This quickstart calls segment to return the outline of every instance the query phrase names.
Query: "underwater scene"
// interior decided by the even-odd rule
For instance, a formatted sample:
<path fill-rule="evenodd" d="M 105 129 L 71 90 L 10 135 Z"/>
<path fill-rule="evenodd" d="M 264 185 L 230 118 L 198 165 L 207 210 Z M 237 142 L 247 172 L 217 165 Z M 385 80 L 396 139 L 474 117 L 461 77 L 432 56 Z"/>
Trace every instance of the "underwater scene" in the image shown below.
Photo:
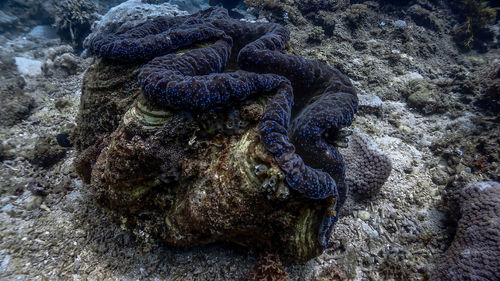
<path fill-rule="evenodd" d="M 0 0 L 0 280 L 222 280 L 289 281 L 366 280 L 500 281 L 500 5 L 499 1 L 467 0 Z"/>

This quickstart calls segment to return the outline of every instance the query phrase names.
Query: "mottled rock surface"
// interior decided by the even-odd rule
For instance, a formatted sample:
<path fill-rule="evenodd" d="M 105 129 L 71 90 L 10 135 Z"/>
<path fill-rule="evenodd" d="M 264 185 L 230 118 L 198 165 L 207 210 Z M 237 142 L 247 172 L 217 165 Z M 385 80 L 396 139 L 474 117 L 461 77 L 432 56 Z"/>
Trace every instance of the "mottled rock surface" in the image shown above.
<path fill-rule="evenodd" d="M 92 32 L 86 39 L 84 43 L 85 44 L 94 37 L 105 33 L 109 33 L 127 29 L 142 23 L 162 17 L 169 16 L 186 15 L 187 13 L 178 9 L 176 6 L 168 3 L 164 3 L 159 5 L 149 4 L 141 0 L 129 0 L 112 8 L 103 16 L 92 25 Z"/>
<path fill-rule="evenodd" d="M 0 84 L 0 125 L 7 126 L 12 126 L 28 116 L 35 105 L 34 99 L 24 93 L 23 88 L 25 87 L 26 83 L 24 79 L 17 70 L 18 66 L 13 58 L 11 53 L 3 52 L 0 55 L 0 80 L 2 81 Z"/>
<path fill-rule="evenodd" d="M 58 145 L 56 138 L 56 136 L 46 136 L 44 137 L 40 137 L 35 144 L 35 146 L 30 156 L 30 161 L 35 164 L 43 167 L 47 168 L 53 165 L 62 159 L 65 155 L 67 151 L 66 149 Z"/>
<path fill-rule="evenodd" d="M 13 27 L 18 21 L 18 18 L 15 16 L 9 14 L 1 10 L 0 11 L 0 31 L 4 32 L 6 30 Z"/>

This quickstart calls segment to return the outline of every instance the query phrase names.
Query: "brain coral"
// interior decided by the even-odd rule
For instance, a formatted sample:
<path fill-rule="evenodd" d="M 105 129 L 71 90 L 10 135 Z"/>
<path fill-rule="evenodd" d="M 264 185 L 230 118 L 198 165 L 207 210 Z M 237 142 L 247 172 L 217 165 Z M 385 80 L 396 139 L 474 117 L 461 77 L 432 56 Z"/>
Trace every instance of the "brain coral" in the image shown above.
<path fill-rule="evenodd" d="M 443 261 L 439 264 L 430 280 L 438 281 L 453 280 L 500 280 L 500 183 L 496 182 L 479 182 L 468 186 L 461 191 L 459 198 L 459 219 L 455 237 L 451 245 L 445 253 Z"/>
<path fill-rule="evenodd" d="M 355 195 L 361 197 L 372 196 L 381 188 L 388 178 L 392 169 L 392 161 L 388 154 L 382 151 L 372 139 L 368 135 L 362 134 L 359 130 L 355 129 L 349 139 L 349 147 L 341 150 L 342 153 L 346 160 L 346 182 L 348 183 L 350 192 Z"/>
<path fill-rule="evenodd" d="M 101 34 L 89 40 L 88 46 L 91 53 L 109 60 L 127 63 L 145 63 L 138 75 L 144 97 L 154 104 L 164 109 L 204 110 L 215 110 L 232 105 L 262 92 L 268 92 L 272 95 L 265 109 L 259 128 L 262 145 L 271 153 L 284 174 L 285 180 L 291 188 L 311 199 L 329 199 L 331 209 L 325 213 L 321 228 L 318 232 L 321 243 L 326 244 L 338 211 L 343 203 L 347 194 L 347 188 L 343 158 L 335 145 L 331 142 L 342 128 L 350 125 L 357 109 L 357 95 L 349 79 L 339 71 L 323 62 L 309 60 L 283 52 L 290 37 L 289 30 L 275 23 L 250 23 L 230 18 L 225 9 L 213 7 L 188 16 L 168 17 L 157 18 L 121 32 Z M 236 63 L 241 70 L 227 71 L 228 66 L 234 67 Z M 188 48 L 182 52 L 174 53 L 178 50 Z"/>

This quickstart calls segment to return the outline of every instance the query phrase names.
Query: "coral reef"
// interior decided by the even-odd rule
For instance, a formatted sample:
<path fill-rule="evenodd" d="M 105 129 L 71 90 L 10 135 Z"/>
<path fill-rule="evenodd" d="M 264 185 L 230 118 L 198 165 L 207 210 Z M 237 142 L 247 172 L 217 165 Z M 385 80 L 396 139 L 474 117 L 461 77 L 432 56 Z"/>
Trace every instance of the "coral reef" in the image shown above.
<path fill-rule="evenodd" d="M 441 88 L 431 85 L 431 84 L 421 80 L 411 80 L 406 87 L 401 90 L 402 94 L 407 98 L 407 103 L 409 107 L 415 108 L 425 114 L 432 114 L 445 112 L 450 106 L 451 102 L 451 97 L 445 94 Z"/>
<path fill-rule="evenodd" d="M 447 178 L 444 182 L 450 191 L 463 188 L 470 183 L 480 181 L 487 179 L 496 181 L 500 181 L 500 152 L 498 148 L 500 141 L 500 136 L 498 133 L 500 126 L 498 120 L 482 117 L 474 119 L 471 126 L 466 128 L 466 132 L 472 135 L 467 140 L 462 137 L 463 129 L 457 132 L 456 125 L 452 126 L 447 126 L 443 129 L 452 131 L 452 133 L 447 133 L 441 138 L 433 142 L 431 146 L 432 151 L 443 158 L 448 166 L 446 170 Z"/>
<path fill-rule="evenodd" d="M 460 11 L 462 19 L 462 24 L 457 27 L 455 31 L 454 38 L 458 46 L 466 50 L 477 49 L 481 51 L 487 50 L 486 44 L 490 41 L 494 39 L 494 33 L 487 28 L 487 24 L 496 20 L 496 16 L 498 8 L 492 8 L 487 1 L 465 0 L 460 0 L 458 5 L 455 7 Z"/>
<path fill-rule="evenodd" d="M 71 44 L 76 50 L 81 50 L 83 41 L 88 34 L 90 34 L 92 24 L 98 17 L 97 12 L 97 8 L 93 2 L 82 0 L 66 0 L 55 2 L 55 6 L 56 12 L 54 25 L 57 31 L 57 33 L 61 38 L 64 41 Z"/>
<path fill-rule="evenodd" d="M 22 0 L 7 0 L 5 1 L 0 1 L 0 32 L 5 35 L 13 35 L 27 27 L 32 27 L 38 25 L 51 25 L 54 21 L 55 10 L 54 6 L 57 1 Z"/>
<path fill-rule="evenodd" d="M 346 6 L 348 1 L 340 0 L 293 0 L 289 1 L 269 0 L 245 0 L 244 2 L 247 6 L 258 9 L 262 13 L 263 13 L 277 21 L 284 21 L 288 20 L 297 25 L 305 24 L 307 18 L 322 18 L 326 20 L 322 15 L 326 11 L 333 11 L 341 7 Z"/>
<path fill-rule="evenodd" d="M 500 231 L 499 227 L 500 223 L 500 183 L 496 182 L 479 182 L 470 185 L 460 192 L 459 201 L 459 216 L 457 229 L 454 240 L 446 252 L 443 261 L 437 267 L 430 279 L 435 281 L 440 280 L 496 280 L 500 279 Z"/>
<path fill-rule="evenodd" d="M 451 8 L 456 2 L 435 0 L 399 1 L 344 1 L 345 6 L 336 10 L 303 13 L 307 25 L 293 26 L 294 14 L 276 13 L 292 34 L 284 52 L 312 59 L 324 60 L 352 78 L 361 95 L 354 125 L 374 138 L 381 148 L 390 153 L 394 168 L 387 183 L 371 198 L 345 203 L 330 237 L 331 246 L 309 262 L 291 265 L 285 263 L 315 256 L 308 248 L 294 256 L 292 239 L 318 250 L 318 227 L 327 202 L 307 198 L 284 183 L 284 174 L 259 140 L 258 124 L 274 90 L 249 96 L 245 101 L 232 100 L 227 107 L 210 110 L 155 109 L 144 100 L 138 77 L 143 63 L 121 63 L 85 56 L 77 57 L 78 67 L 73 69 L 62 52 L 53 53 L 62 42 L 37 31 L 41 26 L 9 8 L 6 3 L 44 4 L 55 1 L 28 0 L 5 0 L 0 2 L 0 10 L 19 19 L 19 25 L 7 25 L 7 32 L 0 36 L 1 52 L 48 64 L 43 74 L 27 75 L 18 80 L 25 95 L 35 98 L 37 105 L 30 116 L 12 126 L 0 126 L 0 171 L 2 199 L 0 203 L 0 279 L 164 280 L 247 280 L 258 261 L 259 250 L 289 249 L 278 254 L 292 280 L 427 280 L 454 238 L 443 210 L 442 195 L 452 193 L 457 181 L 500 180 L 498 138 L 499 126 L 480 125 L 478 119 L 499 120 L 491 106 L 495 91 L 494 69 L 479 71 L 499 59 L 495 49 L 487 53 L 458 53 L 451 37 L 454 28 L 460 24 Z M 437 102 L 442 97 L 452 98 L 443 113 L 427 114 L 409 107 L 403 92 L 411 80 L 420 80 L 424 90 L 439 90 Z M 58 145 L 68 147 L 75 140 L 75 150 L 69 148 L 65 157 L 49 168 L 42 168 L 31 161 L 30 155 L 39 137 L 57 134 Z M 357 194 L 350 173 L 350 157 L 338 140 L 325 133 L 328 143 L 340 147 L 350 194 Z M 366 5 L 366 11 L 355 30 L 347 20 L 353 11 L 351 3 Z M 238 71 L 236 60 L 239 48 L 235 39 L 231 58 L 222 73 Z M 129 28 L 150 17 L 140 12 L 125 13 Z M 76 176 L 71 162 L 79 155 L 84 158 L 78 172 L 86 173 L 86 185 Z M 209 47 L 216 39 L 175 50 L 178 57 L 194 49 Z M 78 138 L 66 140 L 65 133 L 70 133 L 80 107 Z M 261 157 L 246 147 L 247 132 Z M 264 10 L 256 22 L 275 21 Z M 444 141 L 434 152 L 428 147 L 440 138 Z M 96 0 L 99 4 L 116 5 L 120 0 Z M 302 106 L 292 106 L 292 120 L 297 117 Z M 460 83 L 469 80 L 473 83 L 467 93 Z M 347 149 L 358 151 L 354 135 Z M 433 15 L 442 29 L 432 29 Z M 294 100 L 300 100 L 299 90 L 294 85 Z M 142 0 L 148 3 L 162 3 L 166 0 Z M 302 2 L 287 0 L 277 2 L 281 4 Z M 215 241 L 227 242 L 192 247 Z M 420 99 L 428 105 L 437 100 Z M 416 3 L 425 10 L 411 8 Z"/>
<path fill-rule="evenodd" d="M 206 0 L 167 0 L 169 1 L 165 1 L 170 4 L 177 5 L 181 10 L 186 11 L 191 14 L 199 11 L 200 10 L 208 7 L 210 1 Z M 214 5 L 215 7 L 215 2 L 214 4 L 210 3 L 210 5 Z M 163 1 L 155 1 L 160 3 Z M 230 1 L 233 2 L 237 2 L 235 1 Z"/>
<path fill-rule="evenodd" d="M 254 8 L 258 10 L 260 15 L 265 15 L 265 17 L 277 22 L 283 22 L 289 20 L 297 25 L 303 24 L 306 22 L 302 14 L 296 5 L 294 1 L 265 0 L 244 0 L 244 3 L 249 7 Z"/>
<path fill-rule="evenodd" d="M 365 22 L 368 15 L 368 13 L 369 9 L 367 5 L 363 4 L 352 4 L 348 9 L 345 19 L 344 19 L 349 27 L 354 30 L 361 27 Z"/>
<path fill-rule="evenodd" d="M 224 8 L 210 8 L 190 16 L 160 17 L 116 33 L 101 33 L 90 36 L 86 43 L 91 53 L 104 58 L 90 68 L 84 80 L 82 103 L 75 139 L 77 149 L 84 150 L 76 164 L 80 175 L 93 186 L 98 203 L 109 209 L 117 210 L 128 219 L 126 224 L 132 229 L 148 228 L 150 232 L 175 245 L 192 245 L 223 240 L 240 244 L 259 252 L 264 250 L 275 251 L 287 261 L 309 259 L 327 245 L 332 227 L 347 195 L 343 158 L 337 148 L 343 135 L 341 129 L 350 125 L 357 108 L 357 95 L 349 79 L 339 71 L 322 62 L 309 60 L 283 52 L 289 37 L 289 31 L 280 25 L 271 23 L 250 23 L 231 19 Z M 213 127 L 219 119 L 226 120 L 226 133 L 234 128 L 243 128 L 232 132 L 240 137 L 221 137 Z M 253 96 L 270 91 L 271 96 L 264 110 Z M 144 212 L 159 212 L 164 215 L 146 215 L 151 219 L 143 221 Z M 288 186 L 306 197 L 289 193 Z M 241 108 L 235 113 L 227 110 L 231 107 Z M 138 83 L 133 78 L 139 66 Z M 183 148 L 183 143 L 189 139 L 189 147 Z M 259 199 L 264 193 L 270 201 Z M 118 93 L 110 97 L 109 89 Z M 215 148 L 205 145 L 216 142 Z M 128 87 L 120 84 L 127 80 Z M 272 201 L 282 202 L 277 206 Z M 238 206 L 228 202 L 239 202 Z M 237 64 L 241 70 L 234 70 Z"/>
<path fill-rule="evenodd" d="M 81 59 L 73 54 L 74 52 L 73 48 L 68 45 L 62 45 L 48 50 L 47 59 L 43 64 L 41 68 L 42 72 L 46 77 L 59 76 L 63 77 L 76 74 L 80 70 L 81 66 Z"/>
<path fill-rule="evenodd" d="M 346 160 L 346 181 L 349 187 L 350 192 L 356 196 L 363 197 L 372 196 L 383 186 L 390 174 L 392 169 L 392 162 L 388 154 L 382 151 L 372 139 L 367 135 L 363 134 L 358 130 L 354 130 L 352 135 L 349 138 L 349 144 L 348 148 L 341 148 L 340 151 Z"/>
<path fill-rule="evenodd" d="M 418 4 L 415 4 L 408 8 L 408 12 L 417 25 L 423 26 L 438 31 L 442 29 L 437 18 L 435 14 L 432 13 L 432 12 Z"/>
<path fill-rule="evenodd" d="M 5 145 L 0 143 L 0 162 L 10 158 L 13 156 L 9 153 L 8 149 L 10 149 Z"/>
<path fill-rule="evenodd" d="M 496 61 L 484 66 L 476 75 L 468 76 L 464 81 L 459 84 L 459 89 L 466 94 L 471 96 L 470 98 L 473 104 L 485 110 L 485 113 L 491 113 L 491 115 L 497 115 L 500 111 L 500 62 Z"/>

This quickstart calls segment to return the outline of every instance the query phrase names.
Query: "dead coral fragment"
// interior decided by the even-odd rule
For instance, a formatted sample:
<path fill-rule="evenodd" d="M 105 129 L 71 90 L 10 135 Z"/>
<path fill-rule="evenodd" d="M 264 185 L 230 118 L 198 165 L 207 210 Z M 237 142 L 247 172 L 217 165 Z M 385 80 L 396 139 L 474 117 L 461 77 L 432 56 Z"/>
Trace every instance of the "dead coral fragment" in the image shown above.
<path fill-rule="evenodd" d="M 258 259 L 258 264 L 251 273 L 251 280 L 258 281 L 289 281 L 290 277 L 283 266 L 278 256 L 271 254 L 266 254 Z"/>

